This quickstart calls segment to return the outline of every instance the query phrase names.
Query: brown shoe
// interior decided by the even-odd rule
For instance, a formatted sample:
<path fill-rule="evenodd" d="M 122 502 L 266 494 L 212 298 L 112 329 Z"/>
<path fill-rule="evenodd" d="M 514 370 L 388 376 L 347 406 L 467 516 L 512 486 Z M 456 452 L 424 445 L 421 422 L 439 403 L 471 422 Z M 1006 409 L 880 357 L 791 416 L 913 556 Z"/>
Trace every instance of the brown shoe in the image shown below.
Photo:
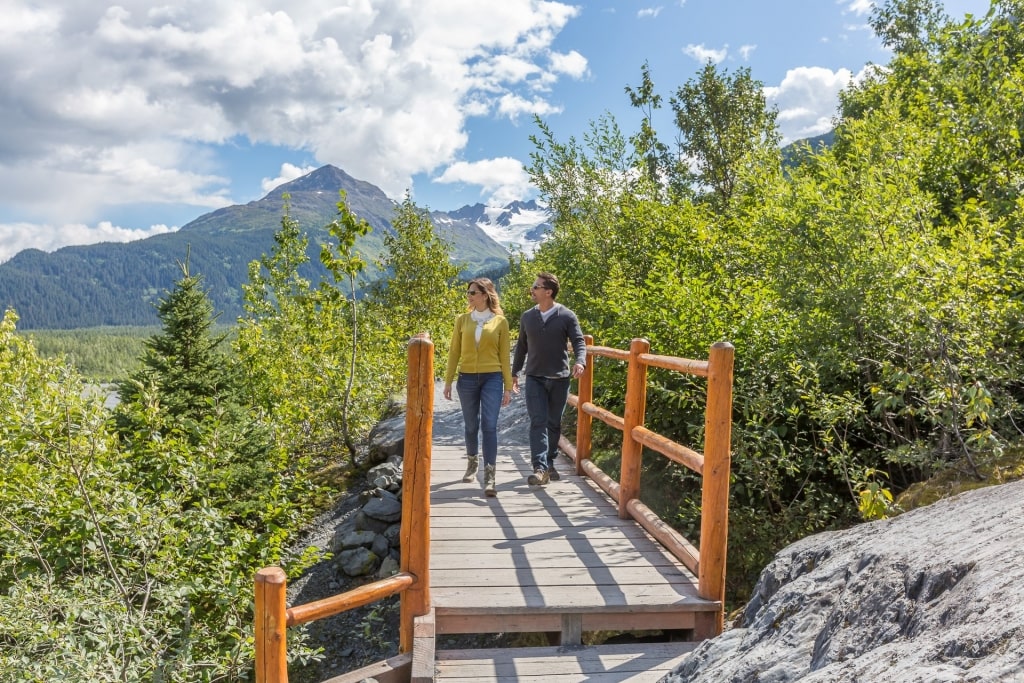
<path fill-rule="evenodd" d="M 533 474 L 528 477 L 528 485 L 541 486 L 546 485 L 549 481 L 549 476 L 547 471 L 542 469 L 537 469 Z"/>
<path fill-rule="evenodd" d="M 547 471 L 548 476 L 551 481 L 559 481 L 561 477 L 559 473 L 556 468 L 552 465 Z"/>

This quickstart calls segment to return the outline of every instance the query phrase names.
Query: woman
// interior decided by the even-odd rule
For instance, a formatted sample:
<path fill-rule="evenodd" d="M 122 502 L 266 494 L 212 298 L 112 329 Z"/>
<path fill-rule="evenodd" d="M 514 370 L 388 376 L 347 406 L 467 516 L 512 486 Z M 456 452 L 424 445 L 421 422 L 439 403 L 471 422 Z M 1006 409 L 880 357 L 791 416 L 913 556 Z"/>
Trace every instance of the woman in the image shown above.
<path fill-rule="evenodd" d="M 511 401 L 512 381 L 510 362 L 510 332 L 493 283 L 488 278 L 474 278 L 467 285 L 468 311 L 456 317 L 448 360 L 443 394 L 445 399 L 451 400 L 452 381 L 458 371 L 457 389 L 463 413 L 468 464 L 463 482 L 472 482 L 477 475 L 479 458 L 479 434 L 482 433 L 482 447 L 484 459 L 484 490 L 488 497 L 496 496 L 495 473 L 497 450 L 497 423 L 500 406 L 507 406 Z"/>

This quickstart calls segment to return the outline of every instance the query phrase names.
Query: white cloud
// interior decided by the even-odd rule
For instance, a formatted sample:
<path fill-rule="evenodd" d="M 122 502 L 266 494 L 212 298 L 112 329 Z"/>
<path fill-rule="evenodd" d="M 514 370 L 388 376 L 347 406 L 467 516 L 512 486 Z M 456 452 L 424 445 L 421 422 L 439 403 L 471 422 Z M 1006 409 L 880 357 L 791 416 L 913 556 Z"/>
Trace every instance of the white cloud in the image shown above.
<path fill-rule="evenodd" d="M 261 182 L 261 188 L 264 193 L 268 193 L 281 185 L 296 179 L 314 171 L 317 167 L 313 166 L 299 167 L 289 163 L 284 163 L 281 167 L 279 176 L 275 178 L 263 178 Z"/>
<path fill-rule="evenodd" d="M 659 15 L 663 8 L 660 6 L 657 7 L 645 8 L 640 9 L 637 13 L 638 18 L 655 18 Z"/>
<path fill-rule="evenodd" d="M 728 46 L 726 45 L 719 49 L 706 48 L 703 44 L 699 45 L 690 44 L 681 49 L 684 53 L 702 63 L 711 62 L 715 64 L 721 63 L 726 57 L 728 53 Z"/>
<path fill-rule="evenodd" d="M 561 108 L 552 105 L 542 98 L 527 99 L 513 94 L 503 95 L 498 104 L 498 110 L 503 114 L 514 120 L 524 114 L 537 115 L 542 117 L 548 115 L 561 112 Z"/>
<path fill-rule="evenodd" d="M 113 206 L 137 203 L 182 203 L 213 208 L 232 203 L 225 171 L 210 150 L 234 141 L 294 149 L 319 163 L 332 163 L 400 198 L 414 176 L 450 164 L 467 145 L 466 117 L 491 115 L 511 119 L 530 113 L 546 115 L 562 110 L 549 96 L 557 79 L 587 77 L 587 61 L 579 52 L 555 52 L 554 39 L 581 8 L 559 1 L 515 0 L 483 3 L 464 0 L 289 0 L 183 0 L 169 4 L 160 0 L 72 3 L 61 0 L 6 0 L 0 32 L 0 67 L 5 83 L 0 90 L 0 220 L 12 225 L 40 224 L 35 238 L 62 225 L 100 224 Z"/>
<path fill-rule="evenodd" d="M 856 76 L 846 69 L 835 71 L 820 67 L 801 67 L 789 70 L 779 86 L 764 88 L 767 103 L 778 108 L 778 123 L 785 143 L 826 133 L 833 128 L 832 120 L 837 111 L 840 91 L 863 76 L 863 71 Z"/>
<path fill-rule="evenodd" d="M 104 242 L 127 242 L 146 238 L 154 235 L 172 232 L 178 229 L 162 225 L 154 225 L 147 229 L 129 229 L 115 226 L 108 222 L 104 221 L 92 226 L 81 224 L 43 225 L 24 223 L 0 224 L 0 262 L 8 260 L 18 252 L 30 248 L 34 248 L 50 252 L 66 246 Z"/>
<path fill-rule="evenodd" d="M 739 48 L 739 52 L 741 57 L 744 61 L 749 61 L 753 53 L 756 49 L 758 45 L 751 45 L 743 45 Z"/>
<path fill-rule="evenodd" d="M 515 200 L 524 198 L 536 192 L 530 183 L 528 174 L 519 160 L 507 157 L 502 157 L 474 162 L 457 162 L 451 165 L 439 176 L 432 180 L 438 183 L 463 183 L 482 186 L 481 196 L 486 195 L 488 205 L 503 206 Z"/>
<path fill-rule="evenodd" d="M 584 78 L 588 73 L 588 60 L 578 52 L 574 50 L 566 54 L 558 53 L 552 53 L 550 56 L 551 68 L 552 72 L 564 74 L 576 79 Z"/>
<path fill-rule="evenodd" d="M 848 5 L 846 11 L 860 16 L 864 16 L 870 13 L 874 7 L 875 3 L 871 0 L 840 0 L 840 4 Z"/>

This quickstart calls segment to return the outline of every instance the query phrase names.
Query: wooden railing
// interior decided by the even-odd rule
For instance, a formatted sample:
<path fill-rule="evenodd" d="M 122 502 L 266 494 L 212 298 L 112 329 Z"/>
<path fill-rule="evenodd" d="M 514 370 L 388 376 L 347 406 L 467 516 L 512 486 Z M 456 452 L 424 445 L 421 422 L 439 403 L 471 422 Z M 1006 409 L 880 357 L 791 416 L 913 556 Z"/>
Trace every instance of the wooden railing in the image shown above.
<path fill-rule="evenodd" d="M 698 577 L 698 595 L 723 605 L 710 621 L 698 618 L 696 636 L 701 639 L 720 634 L 723 626 L 728 509 L 734 347 L 726 341 L 712 345 L 707 362 L 650 354 L 648 341 L 634 338 L 628 351 L 597 346 L 587 335 L 588 360 L 576 394 L 569 398 L 577 413 L 576 446 L 563 436 L 559 446 L 575 459 L 577 473 L 589 476 L 618 503 L 618 516 L 636 520 Z M 400 593 L 400 653 L 412 652 L 417 621 L 430 630 L 429 552 L 430 540 L 430 469 L 434 396 L 433 345 L 425 334 L 413 338 L 409 343 L 401 540 L 400 573 L 335 596 L 290 608 L 286 606 L 286 574 L 279 566 L 261 569 L 255 576 L 255 639 L 257 683 L 287 683 L 286 628 L 326 618 Z M 702 454 L 645 428 L 647 367 L 657 367 L 708 378 L 704 450 Z M 639 500 L 642 447 L 646 446 L 702 475 L 701 538 L 699 551 Z M 600 356 L 628 363 L 625 409 L 621 417 L 593 404 L 594 359 Z M 594 417 L 623 432 L 621 474 L 617 483 L 591 461 L 591 426 Z M 417 678 L 417 666 L 412 664 L 413 679 Z"/>
<path fill-rule="evenodd" d="M 730 452 L 734 347 L 726 341 L 711 345 L 708 361 L 702 361 L 649 354 L 650 344 L 646 339 L 633 339 L 628 351 L 593 345 L 593 338 L 586 335 L 587 361 L 585 370 L 579 381 L 578 394 L 570 396 L 570 404 L 577 409 L 577 430 L 575 446 L 563 436 L 559 446 L 575 459 L 577 474 L 589 476 L 618 503 L 619 518 L 633 518 L 657 539 L 698 577 L 698 591 L 701 598 L 721 601 L 722 607 L 713 623 L 699 627 L 698 637 L 705 638 L 720 634 L 723 628 L 728 527 L 728 508 L 731 456 Z M 705 441 L 703 454 L 675 442 L 644 427 L 648 367 L 656 367 L 708 378 L 705 417 Z M 700 550 L 696 548 L 639 500 L 642 450 L 645 446 L 702 475 Z M 606 357 L 628 363 L 624 412 L 622 417 L 593 404 L 594 357 Z M 594 417 L 622 432 L 620 481 L 616 482 L 590 460 L 592 421 Z"/>
<path fill-rule="evenodd" d="M 429 587 L 430 505 L 429 490 L 434 393 L 433 344 L 425 333 L 411 339 L 409 343 L 401 535 L 400 540 L 401 554 L 400 571 L 393 576 L 332 597 L 290 608 L 286 608 L 286 574 L 279 566 L 260 569 L 255 576 L 255 654 L 257 683 L 287 683 L 286 628 L 326 618 L 400 593 L 400 653 L 412 651 L 414 635 L 414 619 L 428 614 L 431 605 Z"/>

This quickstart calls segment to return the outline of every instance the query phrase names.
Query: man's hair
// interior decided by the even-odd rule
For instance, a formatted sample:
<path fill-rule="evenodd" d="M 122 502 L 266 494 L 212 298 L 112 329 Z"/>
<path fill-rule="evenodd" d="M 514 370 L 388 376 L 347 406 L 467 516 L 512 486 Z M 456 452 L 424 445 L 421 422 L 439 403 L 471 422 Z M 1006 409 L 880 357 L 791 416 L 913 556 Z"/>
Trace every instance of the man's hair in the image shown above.
<path fill-rule="evenodd" d="M 557 298 L 559 290 L 559 283 L 558 279 L 554 274 L 546 272 L 541 272 L 537 274 L 537 278 L 541 280 L 544 284 L 545 288 L 549 289 L 552 293 L 552 298 Z"/>

